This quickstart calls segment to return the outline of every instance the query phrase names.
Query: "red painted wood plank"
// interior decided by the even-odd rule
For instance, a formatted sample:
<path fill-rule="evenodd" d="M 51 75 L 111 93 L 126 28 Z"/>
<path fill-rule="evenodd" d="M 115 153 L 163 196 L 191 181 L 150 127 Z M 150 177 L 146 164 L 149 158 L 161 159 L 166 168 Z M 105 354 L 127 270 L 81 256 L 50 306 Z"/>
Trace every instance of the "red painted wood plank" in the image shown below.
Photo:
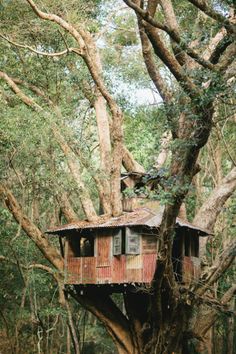
<path fill-rule="evenodd" d="M 193 263 L 193 274 L 194 280 L 198 280 L 200 276 L 201 271 L 200 262 L 201 264 L 200 259 L 201 258 L 195 257 L 191 257 L 191 259 Z"/>
<path fill-rule="evenodd" d="M 182 271 L 183 269 L 182 277 L 182 281 L 186 284 L 192 283 L 191 282 L 194 276 L 194 266 L 191 257 L 189 257 L 185 256 L 184 258 L 183 256 L 183 264 Z"/>
<path fill-rule="evenodd" d="M 65 280 L 67 284 L 77 284 L 81 283 L 81 258 L 80 258 L 71 257 L 67 259 L 67 268 L 65 269 L 66 275 L 66 280 Z"/>
<path fill-rule="evenodd" d="M 126 257 L 123 255 L 119 256 L 117 256 L 113 257 L 112 262 L 112 282 L 115 283 L 124 283 L 125 281 L 125 269 Z"/>
<path fill-rule="evenodd" d="M 142 269 L 126 269 L 126 282 L 129 283 L 142 282 Z"/>
<path fill-rule="evenodd" d="M 110 266 L 111 260 L 111 248 L 112 238 L 109 236 L 98 236 L 97 239 L 97 267 L 104 266 Z"/>
<path fill-rule="evenodd" d="M 96 258 L 94 257 L 83 257 L 81 258 L 82 262 L 82 283 L 85 284 L 95 284 L 96 282 Z"/>
<path fill-rule="evenodd" d="M 155 253 L 151 254 L 144 254 L 143 257 L 143 264 L 142 281 L 145 283 L 150 283 L 152 280 L 154 275 L 156 264 L 156 260 L 157 254 Z"/>
<path fill-rule="evenodd" d="M 103 267 L 98 267 L 97 270 L 97 283 L 102 284 L 110 283 L 112 282 L 111 267 L 112 266 L 105 266 Z"/>

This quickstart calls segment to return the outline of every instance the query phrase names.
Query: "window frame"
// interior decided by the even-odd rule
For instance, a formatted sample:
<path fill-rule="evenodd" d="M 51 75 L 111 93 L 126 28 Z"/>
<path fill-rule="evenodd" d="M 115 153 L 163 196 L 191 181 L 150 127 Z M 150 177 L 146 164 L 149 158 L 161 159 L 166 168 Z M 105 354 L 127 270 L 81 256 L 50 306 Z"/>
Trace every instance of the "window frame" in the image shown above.
<path fill-rule="evenodd" d="M 141 251 L 141 238 L 140 234 L 137 233 L 136 230 L 135 230 L 128 227 L 126 229 L 125 248 L 125 254 L 128 255 L 139 255 Z M 136 245 L 132 244 L 134 242 L 130 240 L 133 239 L 131 238 L 136 239 Z M 136 250 L 132 249 L 132 248 L 136 247 Z"/>
<path fill-rule="evenodd" d="M 113 256 L 118 256 L 122 254 L 122 230 L 118 230 L 117 232 L 113 234 L 113 245 L 112 249 L 113 253 Z M 119 244 L 117 245 L 115 244 L 116 240 L 118 240 Z M 119 247 L 118 251 L 114 249 L 117 247 L 117 248 Z"/>

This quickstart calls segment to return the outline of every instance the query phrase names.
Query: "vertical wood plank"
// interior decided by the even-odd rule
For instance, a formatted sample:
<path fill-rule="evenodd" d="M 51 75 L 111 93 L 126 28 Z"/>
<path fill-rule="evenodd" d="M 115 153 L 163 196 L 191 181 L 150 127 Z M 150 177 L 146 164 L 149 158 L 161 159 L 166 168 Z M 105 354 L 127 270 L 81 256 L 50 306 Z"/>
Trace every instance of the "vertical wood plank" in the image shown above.
<path fill-rule="evenodd" d="M 85 284 L 95 284 L 96 282 L 96 258 L 94 257 L 81 257 L 82 265 L 82 283 Z"/>
<path fill-rule="evenodd" d="M 69 257 L 67 260 L 66 280 L 66 284 L 80 284 L 81 282 L 81 258 Z"/>
<path fill-rule="evenodd" d="M 108 266 L 112 265 L 111 264 L 111 255 L 112 237 L 110 236 L 97 236 L 97 267 Z"/>
<path fill-rule="evenodd" d="M 143 277 L 142 281 L 145 283 L 149 283 L 152 281 L 154 274 L 155 271 L 157 254 L 155 253 L 151 254 L 144 254 L 143 257 L 143 268 L 142 277 Z"/>
<path fill-rule="evenodd" d="M 122 255 L 120 256 L 113 257 L 112 262 L 112 282 L 115 283 L 124 283 L 125 281 L 125 272 L 126 256 Z"/>
<path fill-rule="evenodd" d="M 182 271 L 183 269 L 182 279 L 183 283 L 188 284 L 190 284 L 193 278 L 194 274 L 194 266 L 191 257 L 189 257 L 185 256 L 184 258 L 183 256 L 183 264 Z"/>
<path fill-rule="evenodd" d="M 193 265 L 193 279 L 197 281 L 199 279 L 201 271 L 201 267 L 200 264 L 201 266 L 200 258 L 196 257 L 191 257 L 191 258 Z"/>
<path fill-rule="evenodd" d="M 97 277 L 96 282 L 99 284 L 103 284 L 112 283 L 112 277 L 111 266 L 105 266 L 103 267 L 97 267 Z"/>
<path fill-rule="evenodd" d="M 141 255 L 127 255 L 126 258 L 126 269 L 141 269 L 143 266 L 143 256 Z"/>
<path fill-rule="evenodd" d="M 126 282 L 129 283 L 138 283 L 142 282 L 142 269 L 126 269 Z"/>

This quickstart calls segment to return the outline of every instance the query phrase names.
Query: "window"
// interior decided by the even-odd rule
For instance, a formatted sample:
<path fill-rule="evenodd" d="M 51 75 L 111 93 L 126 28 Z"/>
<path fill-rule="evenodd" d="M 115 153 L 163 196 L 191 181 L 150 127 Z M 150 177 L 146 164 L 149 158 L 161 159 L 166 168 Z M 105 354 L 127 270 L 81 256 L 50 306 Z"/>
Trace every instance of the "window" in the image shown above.
<path fill-rule="evenodd" d="M 94 238 L 92 237 L 84 237 L 82 236 L 80 237 L 73 236 L 68 238 L 68 253 L 69 257 L 93 257 L 94 255 Z"/>
<path fill-rule="evenodd" d="M 139 254 L 140 252 L 140 235 L 137 234 L 133 229 L 127 228 L 123 228 L 119 230 L 113 235 L 113 255 L 117 256 L 123 254 Z"/>
<path fill-rule="evenodd" d="M 122 254 L 122 235 L 121 230 L 113 236 L 113 255 L 118 255 Z"/>
<path fill-rule="evenodd" d="M 140 235 L 135 232 L 135 230 L 128 228 L 126 230 L 126 254 L 140 254 Z"/>
<path fill-rule="evenodd" d="M 81 237 L 80 240 L 80 257 L 93 257 L 94 255 L 94 240 L 93 238 L 89 238 Z"/>

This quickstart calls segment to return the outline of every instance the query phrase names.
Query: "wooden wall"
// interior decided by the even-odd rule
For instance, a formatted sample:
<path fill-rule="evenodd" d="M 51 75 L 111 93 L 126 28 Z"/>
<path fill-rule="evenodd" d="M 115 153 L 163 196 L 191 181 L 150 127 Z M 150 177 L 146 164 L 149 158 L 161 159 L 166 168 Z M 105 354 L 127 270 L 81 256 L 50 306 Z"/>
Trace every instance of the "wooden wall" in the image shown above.
<path fill-rule="evenodd" d="M 156 235 L 145 234 L 141 236 L 141 254 L 137 255 L 123 255 L 113 256 L 112 243 L 112 230 L 108 230 L 105 235 L 100 233 L 97 235 L 95 245 L 95 257 L 76 257 L 75 258 L 68 241 L 65 261 L 66 277 L 66 284 L 104 284 L 111 283 L 115 284 L 126 283 L 147 283 L 151 282 L 155 269 L 157 249 L 157 239 Z"/>
<path fill-rule="evenodd" d="M 125 283 L 147 283 L 151 282 L 155 270 L 156 258 L 156 252 L 155 254 L 135 255 L 128 255 L 114 256 L 110 261 L 110 266 L 100 266 L 97 257 L 94 257 L 68 258 L 66 270 L 65 279 L 66 284 L 103 284 L 112 283 L 116 284 Z"/>
<path fill-rule="evenodd" d="M 95 257 L 76 257 L 75 258 L 67 241 L 65 256 L 65 282 L 68 284 L 111 284 L 134 283 L 150 283 L 153 277 L 156 265 L 157 249 L 157 235 L 146 234 L 143 232 L 141 236 L 141 245 L 140 254 L 136 255 L 121 255 L 113 256 L 113 243 L 112 230 L 108 230 L 106 235 L 100 233 L 96 238 L 95 245 Z M 199 258 L 191 256 L 183 256 L 179 260 L 182 264 L 182 274 L 179 280 L 184 283 L 188 284 L 199 277 L 200 267 L 200 262 Z"/>
<path fill-rule="evenodd" d="M 189 257 L 185 256 L 183 257 L 182 268 L 182 282 L 187 285 L 194 281 L 195 280 L 196 282 L 199 278 L 200 274 L 200 259 L 197 257 Z"/>

